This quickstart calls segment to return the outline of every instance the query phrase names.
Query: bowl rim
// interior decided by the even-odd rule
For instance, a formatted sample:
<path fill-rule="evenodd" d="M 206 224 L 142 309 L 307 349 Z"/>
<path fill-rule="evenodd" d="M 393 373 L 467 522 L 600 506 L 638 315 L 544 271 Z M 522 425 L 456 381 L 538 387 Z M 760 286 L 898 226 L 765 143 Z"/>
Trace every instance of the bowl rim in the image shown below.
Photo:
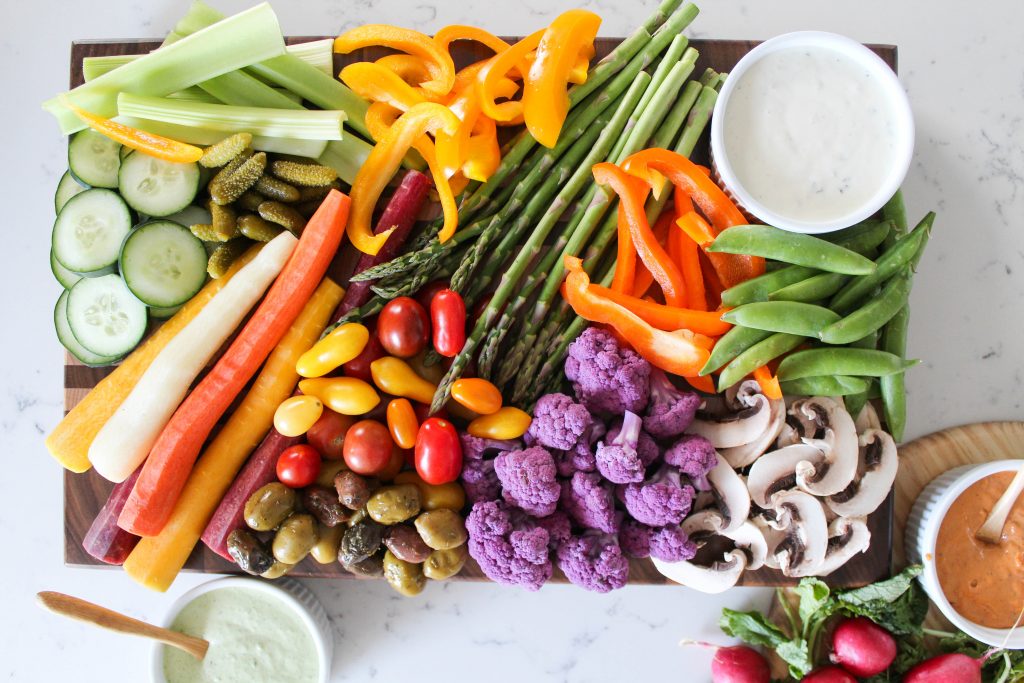
<path fill-rule="evenodd" d="M 160 623 L 164 628 L 169 628 L 175 619 L 186 606 L 200 596 L 213 591 L 228 588 L 241 588 L 259 591 L 273 596 L 288 605 L 302 620 L 315 645 L 319 666 L 317 679 L 319 683 L 326 683 L 329 679 L 331 671 L 330 657 L 321 629 L 307 608 L 285 588 L 270 582 L 243 576 L 227 576 L 202 583 L 190 589 L 177 598 L 168 609 Z M 163 667 L 163 652 L 167 646 L 161 643 L 154 643 L 151 661 L 152 665 L 151 680 L 155 683 L 167 683 Z M 284 582 L 289 579 L 277 579 Z"/>
<path fill-rule="evenodd" d="M 830 32 L 809 30 L 785 33 L 762 42 L 741 58 L 725 79 L 715 104 L 711 123 L 710 142 L 712 161 L 725 189 L 734 196 L 743 210 L 768 224 L 788 231 L 807 234 L 825 233 L 852 226 L 868 218 L 879 210 L 899 189 L 912 163 L 915 143 L 915 125 L 909 99 L 896 73 L 876 54 L 868 47 L 846 36 Z M 785 216 L 757 201 L 740 182 L 729 161 L 725 146 L 724 114 L 733 93 L 745 72 L 767 55 L 782 49 L 802 46 L 825 47 L 839 51 L 867 67 L 877 76 L 890 103 L 897 136 L 896 149 L 888 175 L 865 205 L 844 215 L 824 221 L 804 221 Z"/>
<path fill-rule="evenodd" d="M 1024 646 L 1024 631 L 1019 628 L 1011 635 L 1011 629 L 989 627 L 966 619 L 954 608 L 947 598 L 938 577 L 936 557 L 937 538 L 943 521 L 954 501 L 973 484 L 993 474 L 1017 470 L 1021 465 L 1022 459 L 1004 459 L 970 466 L 947 485 L 934 505 L 928 511 L 921 524 L 923 528 L 919 550 L 922 559 L 932 557 L 923 563 L 921 583 L 929 597 L 945 617 L 959 629 L 975 639 L 993 646 L 1003 646 L 1016 649 Z"/>

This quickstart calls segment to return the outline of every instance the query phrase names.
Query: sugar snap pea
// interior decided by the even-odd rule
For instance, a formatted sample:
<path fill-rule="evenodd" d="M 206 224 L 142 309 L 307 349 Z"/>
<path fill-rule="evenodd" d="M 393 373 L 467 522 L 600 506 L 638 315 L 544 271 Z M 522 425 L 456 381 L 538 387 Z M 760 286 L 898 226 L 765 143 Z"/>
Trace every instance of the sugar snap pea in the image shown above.
<path fill-rule="evenodd" d="M 865 396 L 869 387 L 869 381 L 863 378 L 844 375 L 837 375 L 833 376 L 815 376 L 781 382 L 780 386 L 784 393 L 789 394 L 811 396 L 847 396 L 856 394 Z M 847 410 L 852 411 L 847 404 Z"/>
<path fill-rule="evenodd" d="M 794 349 L 804 341 L 805 337 L 783 333 L 775 333 L 750 347 L 740 354 L 721 371 L 718 383 L 718 390 L 722 391 L 740 381 L 750 373 L 777 357 Z"/>
<path fill-rule="evenodd" d="M 777 374 L 781 382 L 806 377 L 832 375 L 849 375 L 871 377 L 880 377 L 902 372 L 916 364 L 917 360 L 906 360 L 894 354 L 883 351 L 850 347 L 835 347 L 809 349 L 794 353 L 786 357 L 779 366 Z"/>
<path fill-rule="evenodd" d="M 908 225 L 903 195 L 901 188 L 893 196 L 882 208 L 882 214 L 885 219 L 893 222 L 893 233 L 885 240 L 885 246 L 889 247 L 900 237 L 906 234 L 908 229 Z"/>
<path fill-rule="evenodd" d="M 708 360 L 698 374 L 705 376 L 724 366 L 741 353 L 757 343 L 769 337 L 772 333 L 767 331 L 739 326 L 734 326 L 716 342 Z"/>
<path fill-rule="evenodd" d="M 887 429 L 897 442 L 901 442 L 905 430 L 907 417 L 905 383 L 905 377 L 903 373 L 880 377 L 879 387 L 884 415 Z M 879 346 L 883 350 L 901 357 L 906 354 L 906 339 L 909 320 L 909 305 L 905 305 L 886 325 L 880 337 Z"/>
<path fill-rule="evenodd" d="M 859 415 L 868 399 L 867 390 L 858 392 L 846 395 L 845 400 L 847 411 L 855 418 Z M 873 349 L 877 348 L 879 336 L 878 331 L 875 331 L 851 343 L 851 346 L 859 348 Z M 869 387 L 873 380 L 868 380 Z"/>
<path fill-rule="evenodd" d="M 774 227 L 761 225 L 742 225 L 728 228 L 719 234 L 707 248 L 709 252 L 739 254 L 759 256 L 797 265 L 802 265 L 826 271 L 855 275 L 865 275 L 875 271 L 875 265 L 871 260 L 844 247 L 809 235 L 788 232 Z"/>
<path fill-rule="evenodd" d="M 808 303 L 785 301 L 772 301 L 747 304 L 729 311 L 721 316 L 722 320 L 741 326 L 776 332 L 781 332 L 808 337 L 818 336 L 822 331 L 840 321 L 840 316 L 827 308 Z"/>
<path fill-rule="evenodd" d="M 881 221 L 866 221 L 847 228 L 823 235 L 823 239 L 862 254 L 877 247 L 885 241 L 893 229 L 893 222 L 886 220 Z"/>
<path fill-rule="evenodd" d="M 802 266 L 785 266 L 737 284 L 722 292 L 721 301 L 724 306 L 737 306 L 753 302 L 768 300 L 770 293 L 779 289 L 804 280 L 818 272 L 814 269 Z"/>
<path fill-rule="evenodd" d="M 935 217 L 935 212 L 929 212 L 911 232 L 898 240 L 879 257 L 876 262 L 877 267 L 873 273 L 852 280 L 831 299 L 829 306 L 841 313 L 849 312 L 878 286 L 907 266 L 924 247 Z"/>
<path fill-rule="evenodd" d="M 769 301 L 816 302 L 825 300 L 839 290 L 848 281 L 849 276 L 836 273 L 820 273 L 777 290 L 768 294 Z"/>
<path fill-rule="evenodd" d="M 908 267 L 904 272 L 889 280 L 881 292 L 860 308 L 822 330 L 818 336 L 824 342 L 830 344 L 848 344 L 878 330 L 896 315 L 906 304 L 911 289 L 911 274 Z"/>

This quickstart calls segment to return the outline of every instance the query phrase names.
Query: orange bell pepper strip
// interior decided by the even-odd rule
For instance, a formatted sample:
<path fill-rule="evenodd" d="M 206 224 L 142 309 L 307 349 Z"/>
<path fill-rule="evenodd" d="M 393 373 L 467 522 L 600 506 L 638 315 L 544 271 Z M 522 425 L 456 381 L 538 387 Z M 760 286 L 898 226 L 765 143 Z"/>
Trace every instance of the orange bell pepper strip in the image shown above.
<path fill-rule="evenodd" d="M 202 157 L 203 152 L 201 148 L 140 130 L 97 115 L 78 107 L 68 97 L 61 97 L 60 102 L 91 128 L 105 136 L 125 146 L 162 160 L 178 163 L 194 163 Z"/>
<path fill-rule="evenodd" d="M 430 73 L 422 59 L 413 55 L 403 54 L 395 54 L 382 57 L 373 63 L 390 70 L 411 86 L 417 86 L 430 79 Z"/>
<path fill-rule="evenodd" d="M 450 53 L 450 43 L 457 41 L 473 41 L 483 45 L 497 54 L 511 48 L 510 44 L 500 38 L 481 28 L 465 25 L 450 25 L 442 28 L 434 35 L 434 40 L 443 51 Z"/>
<path fill-rule="evenodd" d="M 624 205 L 620 203 L 618 207 L 617 234 L 617 254 L 615 268 L 611 288 L 614 292 L 629 293 L 634 291 L 637 265 L 636 250 L 633 243 L 625 213 Z"/>
<path fill-rule="evenodd" d="M 352 213 L 346 230 L 354 247 L 367 254 L 376 255 L 391 233 L 390 229 L 377 234 L 373 233 L 372 220 L 373 210 L 384 188 L 399 168 L 406 153 L 428 132 L 444 131 L 453 134 L 459 124 L 459 119 L 445 106 L 435 103 L 426 102 L 415 105 L 397 119 L 378 141 L 357 174 L 351 189 Z M 440 171 L 432 145 L 419 150 L 430 168 L 444 210 L 444 223 L 438 237 L 442 242 L 451 237 L 457 226 L 457 208 L 447 180 Z"/>
<path fill-rule="evenodd" d="M 677 220 L 677 224 L 681 231 L 699 246 L 703 249 L 710 245 L 715 240 L 715 233 L 709 224 L 699 215 L 693 210 L 681 215 Z"/>
<path fill-rule="evenodd" d="M 666 211 L 660 215 L 653 228 L 654 234 L 659 243 L 665 246 L 672 261 L 680 265 L 677 255 L 672 250 L 672 242 L 668 239 L 671 234 L 680 232 L 674 225 L 674 212 Z M 642 262 L 637 267 L 632 295 L 636 297 L 643 297 L 649 290 L 654 281 L 653 276 Z"/>
<path fill-rule="evenodd" d="M 704 393 L 711 394 L 718 393 L 713 378 L 709 376 L 688 376 L 683 378 L 695 389 Z"/>
<path fill-rule="evenodd" d="M 659 242 L 648 224 L 644 207 L 649 187 L 614 164 L 608 163 L 601 163 L 594 165 L 592 172 L 598 184 L 610 186 L 619 196 L 620 204 L 624 209 L 631 236 L 638 255 L 661 287 L 667 303 L 676 306 L 683 306 L 685 302 L 685 287 L 682 273 Z"/>
<path fill-rule="evenodd" d="M 568 84 L 571 75 L 579 77 L 577 65 L 581 53 L 585 55 L 588 45 L 592 55 L 594 41 L 602 19 L 591 11 L 573 8 L 558 16 L 545 31 L 537 47 L 537 54 L 526 78 L 522 103 L 527 129 L 538 142 L 548 148 L 553 148 L 557 142 L 569 108 Z"/>
<path fill-rule="evenodd" d="M 346 66 L 339 74 L 339 79 L 362 98 L 375 102 L 383 102 L 403 112 L 415 105 L 428 100 L 420 91 L 407 83 L 396 73 L 376 63 L 368 62 L 358 62 Z"/>
<path fill-rule="evenodd" d="M 753 377 L 757 382 L 762 392 L 767 398 L 775 400 L 782 399 L 783 396 L 778 378 L 774 376 L 768 366 L 760 366 L 753 371 Z"/>
<path fill-rule="evenodd" d="M 523 103 L 518 101 L 496 102 L 501 96 L 497 90 L 499 83 L 506 78 L 512 69 L 521 65 L 530 53 L 538 48 L 545 31 L 542 29 L 531 34 L 489 60 L 478 73 L 479 90 L 483 112 L 497 122 L 509 121 L 523 114 L 524 110 Z"/>
<path fill-rule="evenodd" d="M 618 292 L 597 284 L 590 284 L 590 291 L 626 308 L 650 325 L 660 330 L 671 331 L 687 329 L 699 334 L 716 337 L 723 335 L 731 329 L 731 324 L 720 319 L 722 311 L 707 311 L 671 306 Z"/>
<path fill-rule="evenodd" d="M 448 181 L 449 186 L 451 191 L 454 196 L 458 196 L 465 190 L 471 180 L 464 176 L 460 170 L 454 174 Z"/>
<path fill-rule="evenodd" d="M 650 325 L 630 310 L 591 290 L 589 277 L 583 269 L 582 261 L 576 257 L 566 256 L 564 263 L 568 273 L 563 289 L 563 296 L 578 315 L 589 321 L 610 326 L 620 335 L 642 356 L 654 365 L 666 371 L 684 376 L 696 376 L 709 357 L 713 340 L 685 329 L 669 332 L 658 329 Z"/>
<path fill-rule="evenodd" d="M 421 87 L 426 91 L 435 95 L 446 95 L 452 88 L 455 78 L 455 66 L 449 54 L 440 48 L 432 38 L 418 31 L 382 24 L 368 24 L 347 31 L 336 38 L 334 45 L 334 52 L 346 54 L 358 49 L 374 46 L 384 46 L 422 59 L 431 79 L 422 82 Z"/>
<path fill-rule="evenodd" d="M 676 190 L 673 195 L 676 221 L 669 233 L 669 239 L 670 253 L 682 271 L 686 289 L 686 297 L 687 307 L 692 309 L 706 311 L 707 305 L 704 279 L 700 263 L 698 244 L 691 237 L 678 221 L 689 214 L 696 216 L 692 202 L 687 194 Z"/>

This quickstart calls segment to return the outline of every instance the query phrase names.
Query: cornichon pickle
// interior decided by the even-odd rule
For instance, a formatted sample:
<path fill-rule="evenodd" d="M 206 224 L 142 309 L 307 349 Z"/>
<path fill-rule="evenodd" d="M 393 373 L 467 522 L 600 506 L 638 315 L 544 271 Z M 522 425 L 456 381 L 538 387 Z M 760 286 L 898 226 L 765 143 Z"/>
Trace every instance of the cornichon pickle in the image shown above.
<path fill-rule="evenodd" d="M 271 173 L 278 178 L 298 186 L 311 187 L 328 186 L 337 179 L 337 173 L 334 169 L 316 164 L 306 164 L 285 160 L 277 160 L 271 163 Z"/>
<path fill-rule="evenodd" d="M 214 226 L 210 224 L 194 224 L 189 226 L 190 231 L 199 239 L 205 242 L 223 243 L 232 238 L 225 234 Z"/>
<path fill-rule="evenodd" d="M 217 204 L 224 205 L 233 202 L 254 185 L 266 168 L 267 158 L 265 153 L 260 152 L 251 156 L 231 171 L 231 163 L 215 176 L 211 181 L 208 188 L 212 201 Z"/>
<path fill-rule="evenodd" d="M 252 142 L 252 137 L 250 133 L 243 132 L 234 134 L 204 149 L 203 155 L 199 160 L 199 165 L 209 168 L 219 167 L 223 166 L 241 154 Z"/>
<path fill-rule="evenodd" d="M 252 214 L 243 214 L 237 221 L 238 228 L 243 236 L 256 241 L 264 242 L 268 242 L 279 234 L 284 231 L 284 229 L 265 220 L 259 216 Z"/>
<path fill-rule="evenodd" d="M 299 187 L 299 196 L 297 201 L 302 202 L 313 202 L 311 201 L 321 202 L 329 193 L 333 189 L 340 189 L 341 185 L 337 180 L 328 185 L 316 187 Z"/>
<path fill-rule="evenodd" d="M 321 204 L 323 200 L 312 200 L 304 202 L 293 204 L 294 207 L 299 213 L 301 215 L 307 219 L 311 217 L 317 210 Z"/>
<path fill-rule="evenodd" d="M 295 233 L 299 233 L 305 226 L 306 220 L 297 210 L 292 207 L 277 201 L 266 201 L 261 204 L 258 210 L 260 217 L 266 220 L 277 224 Z"/>
<path fill-rule="evenodd" d="M 208 272 L 211 277 L 216 279 L 220 277 L 227 271 L 234 260 L 243 253 L 251 242 L 243 238 L 237 238 L 219 245 L 210 256 L 208 262 Z"/>
<path fill-rule="evenodd" d="M 267 200 L 266 198 L 252 190 L 250 190 L 243 193 L 236 201 L 236 206 L 241 209 L 249 212 L 256 213 L 260 204 Z"/>
<path fill-rule="evenodd" d="M 213 227 L 223 238 L 217 241 L 224 241 L 238 237 L 240 233 L 237 226 L 237 213 L 231 206 L 227 205 L 223 206 L 210 202 L 209 207 L 211 214 Z"/>
<path fill-rule="evenodd" d="M 269 175 L 264 174 L 256 182 L 254 189 L 259 193 L 267 198 L 284 202 L 293 202 L 298 200 L 300 196 L 299 190 L 292 185 Z"/>

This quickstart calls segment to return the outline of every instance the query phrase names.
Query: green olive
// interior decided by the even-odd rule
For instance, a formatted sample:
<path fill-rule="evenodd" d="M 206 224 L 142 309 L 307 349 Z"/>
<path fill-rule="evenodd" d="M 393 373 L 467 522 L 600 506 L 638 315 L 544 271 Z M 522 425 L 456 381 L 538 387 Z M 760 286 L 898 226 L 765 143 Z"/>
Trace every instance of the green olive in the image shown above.
<path fill-rule="evenodd" d="M 322 486 L 331 487 L 338 473 L 348 469 L 343 460 L 331 460 L 323 459 L 320 472 L 315 483 Z"/>
<path fill-rule="evenodd" d="M 381 524 L 390 525 L 402 522 L 415 516 L 420 510 L 420 498 L 419 491 L 415 485 L 409 484 L 391 486 L 380 489 L 371 495 L 366 505 L 367 511 L 370 517 Z"/>
<path fill-rule="evenodd" d="M 433 580 L 445 580 L 457 574 L 464 566 L 468 556 L 467 546 L 463 544 L 454 548 L 443 550 L 434 550 L 423 564 L 423 572 L 426 577 Z"/>
<path fill-rule="evenodd" d="M 297 499 L 295 491 L 279 482 L 272 482 L 260 488 L 250 496 L 244 507 L 244 515 L 246 524 L 251 528 L 258 531 L 269 531 L 279 526 L 295 510 Z"/>
<path fill-rule="evenodd" d="M 342 537 L 347 528 L 342 525 L 331 527 L 327 526 L 322 523 L 318 523 L 318 540 L 311 550 L 310 553 L 314 560 L 320 564 L 330 564 L 337 561 L 339 548 Z"/>
<path fill-rule="evenodd" d="M 269 569 L 260 575 L 262 577 L 268 579 L 277 579 L 289 572 L 294 566 L 293 564 L 289 564 L 278 561 L 275 561 Z"/>
<path fill-rule="evenodd" d="M 384 553 L 383 566 L 384 576 L 388 583 L 399 593 L 406 596 L 414 596 L 422 592 L 426 582 L 421 565 L 407 562 L 398 558 L 389 550 Z"/>
<path fill-rule="evenodd" d="M 449 509 L 439 509 L 421 513 L 415 520 L 415 526 L 424 542 L 431 548 L 435 550 L 448 550 L 464 544 L 468 538 L 463 519 L 457 512 Z"/>
<path fill-rule="evenodd" d="M 317 522 L 312 515 L 303 513 L 292 515 L 281 524 L 274 537 L 272 548 L 275 559 L 286 564 L 296 564 L 306 557 L 317 542 Z"/>

